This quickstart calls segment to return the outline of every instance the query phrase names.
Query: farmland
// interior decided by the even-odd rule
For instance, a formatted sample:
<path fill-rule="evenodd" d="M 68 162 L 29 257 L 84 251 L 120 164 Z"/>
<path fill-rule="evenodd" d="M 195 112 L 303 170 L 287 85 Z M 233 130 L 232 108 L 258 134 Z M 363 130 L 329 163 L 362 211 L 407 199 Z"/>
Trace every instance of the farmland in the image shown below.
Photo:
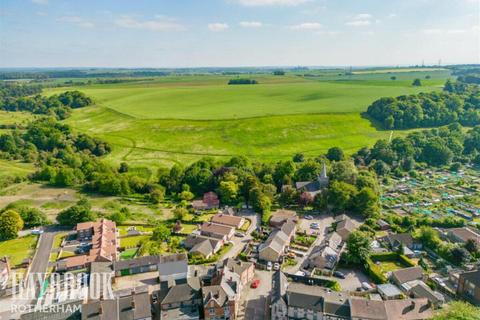
<path fill-rule="evenodd" d="M 269 161 L 290 158 L 294 153 L 301 152 L 307 155 L 317 155 L 336 145 L 350 153 L 381 138 L 389 138 L 391 132 L 378 130 L 368 119 L 362 118 L 361 114 L 374 100 L 384 96 L 395 96 L 423 91 L 439 90 L 450 72 L 443 70 L 430 70 L 422 72 L 415 69 L 407 72 L 364 73 L 347 76 L 330 71 L 309 73 L 303 75 L 291 74 L 281 77 L 266 75 L 247 75 L 259 81 L 258 85 L 227 86 L 229 76 L 212 75 L 194 76 L 171 76 L 130 83 L 108 84 L 95 84 L 75 87 L 47 89 L 46 95 L 74 89 L 84 92 L 95 100 L 96 106 L 75 111 L 67 122 L 78 130 L 102 138 L 114 146 L 113 152 L 106 159 L 116 164 L 126 161 L 135 166 L 155 167 L 191 162 L 202 156 L 229 157 L 236 155 L 245 155 L 255 159 Z M 411 81 L 417 77 L 422 78 L 423 87 L 411 87 Z M 393 136 L 405 134 L 405 132 L 395 132 Z M 393 75 L 398 78 L 394 81 L 390 79 Z"/>

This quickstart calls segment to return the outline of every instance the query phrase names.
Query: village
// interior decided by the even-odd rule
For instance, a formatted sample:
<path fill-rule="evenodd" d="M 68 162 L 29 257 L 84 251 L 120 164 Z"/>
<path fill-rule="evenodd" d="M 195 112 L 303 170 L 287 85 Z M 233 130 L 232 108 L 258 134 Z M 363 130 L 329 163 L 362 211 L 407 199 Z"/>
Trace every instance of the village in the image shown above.
<path fill-rule="evenodd" d="M 336 214 L 280 208 L 273 211 L 267 223 L 262 222 L 261 215 L 248 208 L 222 206 L 215 192 L 211 191 L 190 204 L 192 214 L 173 225 L 170 238 L 164 241 L 165 254 L 138 254 L 143 241 L 155 236 L 155 231 L 146 225 L 119 225 L 105 218 L 92 222 L 79 223 L 71 230 L 52 228 L 31 231 L 40 237 L 33 260 L 28 266 L 13 266 L 6 256 L 0 262 L 1 284 L 15 283 L 11 278 L 16 277 L 19 285 L 26 285 L 29 273 L 46 271 L 44 279 L 36 282 L 37 296 L 27 301 L 14 300 L 12 285 L 4 287 L 0 301 L 0 311 L 5 316 L 13 303 L 33 304 L 37 309 L 10 314 L 11 319 L 193 319 L 430 319 L 435 311 L 450 301 L 461 299 L 480 306 L 480 274 L 478 260 L 454 264 L 441 258 L 440 253 L 422 241 L 417 229 L 405 230 L 391 215 L 402 218 L 423 215 L 437 219 L 454 215 L 465 221 L 462 226 L 434 228 L 441 242 L 447 245 L 465 246 L 468 242 L 480 247 L 480 232 L 475 227 L 479 211 L 474 187 L 479 178 L 472 173 L 429 172 L 420 179 L 407 178 L 390 180 L 382 186 L 382 218 L 373 222 L 353 214 Z M 371 253 L 364 265 L 351 265 L 342 260 L 352 234 L 366 226 L 373 227 L 376 236 L 370 244 Z M 316 181 L 297 183 L 296 187 L 306 192 L 319 193 L 329 182 L 324 172 Z M 65 312 L 48 313 L 44 309 L 60 305 Z M 80 275 L 74 282 L 61 275 Z M 113 296 L 106 298 L 104 288 L 111 288 Z M 94 288 L 102 288 L 100 296 L 93 296 Z M 52 278 L 60 276 L 60 283 Z"/>

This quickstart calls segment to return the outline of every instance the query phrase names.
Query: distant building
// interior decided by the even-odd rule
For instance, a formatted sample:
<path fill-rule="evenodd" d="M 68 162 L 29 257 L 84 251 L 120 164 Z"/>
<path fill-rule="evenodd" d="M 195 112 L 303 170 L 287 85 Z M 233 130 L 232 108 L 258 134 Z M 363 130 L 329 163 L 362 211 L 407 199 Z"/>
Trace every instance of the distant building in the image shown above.
<path fill-rule="evenodd" d="M 350 235 L 357 227 L 355 223 L 347 216 L 345 216 L 345 218 L 337 223 L 336 228 L 336 232 L 339 234 L 343 241 L 346 241 Z"/>
<path fill-rule="evenodd" d="M 219 208 L 220 201 L 216 193 L 214 192 L 208 192 L 203 195 L 203 199 L 201 200 L 196 200 L 192 201 L 192 206 L 195 210 L 199 211 L 206 210 L 215 209 Z"/>
<path fill-rule="evenodd" d="M 314 268 L 324 270 L 333 270 L 336 266 L 340 258 L 340 255 L 344 245 L 343 241 L 339 234 L 333 231 L 328 237 L 324 239 L 321 244 L 313 248 L 311 253 L 308 259 L 308 268 L 312 269 Z"/>
<path fill-rule="evenodd" d="M 299 181 L 295 183 L 295 186 L 298 192 L 307 192 L 313 197 L 317 194 L 321 192 L 324 188 L 328 187 L 329 183 L 329 179 L 327 173 L 327 169 L 325 163 L 324 163 L 320 174 L 315 181 Z"/>
<path fill-rule="evenodd" d="M 215 215 L 211 218 L 211 222 L 213 223 L 225 225 L 239 229 L 237 228 L 239 228 L 244 224 L 245 220 L 243 217 L 230 215 L 222 213 L 220 213 Z"/>
<path fill-rule="evenodd" d="M 355 298 L 351 297 L 349 301 L 350 305 L 351 320 L 421 320 L 433 318 L 433 311 L 427 299 L 415 299 L 393 300 L 382 301 L 376 300 L 369 300 L 361 298 Z"/>
<path fill-rule="evenodd" d="M 231 239 L 233 236 L 235 232 L 235 228 L 230 226 L 223 225 L 210 222 L 204 222 L 200 229 L 200 234 L 204 236 L 209 237 L 220 239 L 225 242 Z"/>
<path fill-rule="evenodd" d="M 457 294 L 458 296 L 466 299 L 476 305 L 480 307 L 480 268 L 479 270 L 462 273 L 459 276 L 459 280 L 457 290 Z"/>
<path fill-rule="evenodd" d="M 221 239 L 209 237 L 196 234 L 190 234 L 184 241 L 184 248 L 189 249 L 189 253 L 201 256 L 205 258 L 209 258 L 221 249 L 224 243 L 225 242 Z"/>
<path fill-rule="evenodd" d="M 458 243 L 465 244 L 468 240 L 472 240 L 477 243 L 478 246 L 480 246 L 480 232 L 476 231 L 471 228 L 465 227 L 461 228 L 457 228 L 447 229 L 447 232 L 449 237 L 453 242 Z"/>
<path fill-rule="evenodd" d="M 279 209 L 272 213 L 272 214 L 269 221 L 270 226 L 274 227 L 275 228 L 281 228 L 284 223 L 288 221 L 298 222 L 298 216 L 296 212 L 291 210 Z"/>
<path fill-rule="evenodd" d="M 380 228 L 380 230 L 387 231 L 385 230 L 390 230 L 390 226 L 385 220 L 381 219 L 379 219 L 378 221 L 377 219 L 377 224 Z"/>

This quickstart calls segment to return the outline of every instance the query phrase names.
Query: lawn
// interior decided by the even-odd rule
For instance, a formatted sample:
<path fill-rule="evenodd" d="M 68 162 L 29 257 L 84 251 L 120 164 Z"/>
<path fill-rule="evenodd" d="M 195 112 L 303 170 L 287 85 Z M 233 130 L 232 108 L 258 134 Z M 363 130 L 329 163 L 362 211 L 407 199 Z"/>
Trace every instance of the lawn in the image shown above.
<path fill-rule="evenodd" d="M 120 246 L 126 248 L 134 248 L 139 246 L 141 241 L 149 239 L 151 237 L 148 235 L 141 235 L 137 236 L 134 236 L 122 238 L 120 238 Z"/>
<path fill-rule="evenodd" d="M 378 265 L 384 275 L 385 274 L 388 272 L 389 272 L 401 269 L 406 267 L 405 265 L 398 261 L 383 261 L 378 264 Z"/>
<path fill-rule="evenodd" d="M 106 159 L 116 164 L 126 160 L 133 166 L 151 167 L 170 166 L 176 163 L 189 163 L 203 156 L 226 158 L 235 155 L 245 155 L 258 160 L 276 160 L 289 158 L 298 151 L 314 157 L 334 146 L 339 146 L 351 153 L 364 146 L 371 145 L 378 139 L 390 137 L 390 131 L 380 131 L 360 115 L 371 102 L 379 98 L 441 89 L 441 85 L 449 75 L 447 70 L 430 70 L 423 72 L 413 70 L 405 72 L 398 71 L 398 80 L 392 81 L 389 73 L 371 73 L 340 77 L 334 72 L 319 72 L 317 77 L 307 77 L 292 75 L 281 77 L 255 75 L 261 84 L 229 86 L 225 84 L 230 77 L 214 76 L 170 77 L 142 82 L 49 89 L 48 94 L 75 89 L 81 90 L 95 99 L 96 106 L 75 110 L 73 116 L 65 121 L 77 129 L 108 141 L 113 147 L 113 151 Z M 411 81 L 417 77 L 422 77 L 423 87 L 411 87 Z M 404 132 L 395 132 L 393 136 L 406 134 Z M 431 79 L 424 79 L 429 74 Z"/>
<path fill-rule="evenodd" d="M 120 259 L 123 260 L 127 260 L 132 259 L 136 256 L 138 249 L 136 248 L 131 248 L 133 249 L 128 249 L 124 251 L 120 254 Z"/>
<path fill-rule="evenodd" d="M 34 251 L 38 237 L 35 235 L 30 235 L 19 238 L 0 242 L 0 252 L 1 256 L 6 256 L 10 258 L 12 268 L 18 265 L 25 259 L 33 256 Z"/>
<path fill-rule="evenodd" d="M 58 233 L 60 234 L 56 234 L 54 238 L 53 249 L 60 248 L 62 242 L 65 237 L 66 237 L 67 233 Z"/>

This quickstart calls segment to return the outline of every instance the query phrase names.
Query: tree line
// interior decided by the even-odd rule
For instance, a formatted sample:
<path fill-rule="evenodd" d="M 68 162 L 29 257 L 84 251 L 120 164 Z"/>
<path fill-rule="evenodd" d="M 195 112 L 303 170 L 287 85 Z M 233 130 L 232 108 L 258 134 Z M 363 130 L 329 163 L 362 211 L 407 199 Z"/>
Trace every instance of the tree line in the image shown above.
<path fill-rule="evenodd" d="M 245 85 L 254 84 L 258 84 L 258 81 L 254 79 L 249 79 L 238 78 L 234 79 L 230 79 L 228 82 L 228 85 Z"/>
<path fill-rule="evenodd" d="M 368 108 L 366 114 L 371 118 L 378 121 L 385 129 L 406 129 L 442 126 L 457 122 L 467 126 L 471 126 L 480 124 L 480 90 L 478 85 L 470 85 L 463 82 L 452 83 L 449 79 L 446 83 L 442 92 L 420 93 L 415 95 L 401 96 L 395 98 L 391 97 L 382 98 L 372 103 Z"/>

